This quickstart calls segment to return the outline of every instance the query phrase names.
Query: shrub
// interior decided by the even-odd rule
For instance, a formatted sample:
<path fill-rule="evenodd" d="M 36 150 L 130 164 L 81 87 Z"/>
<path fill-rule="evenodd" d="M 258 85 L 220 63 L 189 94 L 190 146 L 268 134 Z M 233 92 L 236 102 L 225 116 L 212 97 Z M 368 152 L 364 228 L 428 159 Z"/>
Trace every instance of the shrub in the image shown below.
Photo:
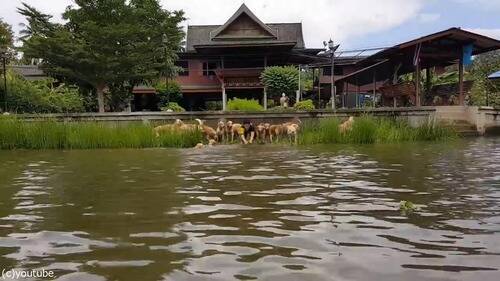
<path fill-rule="evenodd" d="M 222 101 L 208 101 L 205 103 L 208 111 L 218 111 L 222 110 Z"/>
<path fill-rule="evenodd" d="M 261 79 L 262 83 L 266 86 L 270 97 L 279 97 L 283 92 L 288 96 L 294 96 L 298 88 L 299 73 L 297 68 L 293 66 L 287 66 L 283 67 L 277 66 L 272 67 L 267 67 L 261 75 Z"/>
<path fill-rule="evenodd" d="M 308 99 L 309 100 L 305 100 L 295 103 L 294 107 L 296 110 L 300 110 L 305 111 L 314 110 L 315 108 L 314 104 L 312 100 Z"/>
<path fill-rule="evenodd" d="M 264 109 L 259 103 L 257 100 L 251 100 L 234 98 L 228 101 L 227 107 L 229 111 L 263 111 Z"/>
<path fill-rule="evenodd" d="M 184 112 L 186 110 L 177 103 L 175 102 L 170 102 L 163 107 L 161 107 L 161 110 L 164 111 L 180 112 Z"/>
<path fill-rule="evenodd" d="M 38 81 L 28 81 L 16 73 L 7 72 L 7 84 L 8 90 L 7 101 L 10 110 L 21 113 L 59 113 L 80 112 L 84 112 L 84 103 L 83 99 L 80 95 L 77 87 L 61 84 L 54 88 L 54 79 L 49 79 Z M 3 92 L 3 82 L 0 86 Z"/>
<path fill-rule="evenodd" d="M 158 103 L 158 108 L 162 108 L 166 106 L 167 104 L 172 103 L 179 103 L 182 99 L 182 91 L 180 86 L 177 82 L 173 81 L 169 81 L 168 83 L 160 83 L 155 86 L 155 89 L 157 93 Z"/>

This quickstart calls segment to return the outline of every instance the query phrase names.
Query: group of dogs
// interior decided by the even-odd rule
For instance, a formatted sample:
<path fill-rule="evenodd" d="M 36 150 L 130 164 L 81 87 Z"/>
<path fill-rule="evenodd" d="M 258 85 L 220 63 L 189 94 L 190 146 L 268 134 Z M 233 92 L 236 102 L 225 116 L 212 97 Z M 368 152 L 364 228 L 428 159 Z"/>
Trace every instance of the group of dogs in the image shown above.
<path fill-rule="evenodd" d="M 207 141 L 209 146 L 212 146 L 218 143 L 234 143 L 235 140 L 238 141 L 240 137 L 240 131 L 244 124 L 242 124 L 231 121 L 225 121 L 221 120 L 217 123 L 217 127 L 213 128 L 205 124 L 205 122 L 199 119 L 194 120 L 198 123 L 192 124 L 188 124 L 179 119 L 176 119 L 173 124 L 169 124 L 156 127 L 152 130 L 158 138 L 163 132 L 182 131 L 190 131 L 199 130 Z M 290 140 L 296 143 L 298 139 L 298 133 L 301 122 L 299 119 L 293 119 L 292 121 L 279 124 L 261 123 L 256 126 L 254 126 L 255 134 L 254 140 L 262 142 L 275 142 L 286 135 Z M 198 144 L 197 147 L 202 147 L 202 144 Z"/>
<path fill-rule="evenodd" d="M 218 143 L 232 143 L 239 140 L 241 134 L 241 130 L 244 126 L 243 124 L 227 121 L 220 120 L 215 129 L 205 124 L 205 122 L 199 119 L 194 120 L 198 123 L 192 124 L 187 124 L 177 118 L 174 123 L 155 127 L 153 130 L 156 136 L 159 137 L 161 133 L 165 132 L 180 131 L 192 131 L 199 130 L 208 142 L 208 146 L 212 146 Z M 294 118 L 293 120 L 280 124 L 260 123 L 254 127 L 255 131 L 255 135 L 254 140 L 263 143 L 273 143 L 287 137 L 289 141 L 297 144 L 298 140 L 298 134 L 302 123 L 300 119 Z M 350 129 L 354 122 L 354 118 L 352 116 L 338 127 L 343 134 Z M 198 143 L 195 148 L 202 148 L 206 146 L 202 143 Z"/>

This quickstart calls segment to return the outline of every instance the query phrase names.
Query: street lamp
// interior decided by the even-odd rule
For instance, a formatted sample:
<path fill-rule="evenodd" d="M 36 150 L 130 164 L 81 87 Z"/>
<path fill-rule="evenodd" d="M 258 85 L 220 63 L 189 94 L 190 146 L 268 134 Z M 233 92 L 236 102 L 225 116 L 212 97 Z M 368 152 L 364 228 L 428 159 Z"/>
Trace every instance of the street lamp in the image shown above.
<path fill-rule="evenodd" d="M 168 50 L 167 51 L 168 42 L 169 42 L 167 34 L 163 33 L 162 38 L 162 43 L 164 47 L 165 65 L 165 69 L 163 73 L 165 77 L 165 85 L 169 84 L 168 83 L 168 76 L 167 72 L 168 64 L 167 54 Z"/>
<path fill-rule="evenodd" d="M 335 65 L 335 51 L 339 48 L 340 44 L 336 45 L 335 45 L 333 40 L 331 38 L 328 42 L 324 41 L 324 46 L 329 48 L 328 49 L 327 54 L 329 54 L 331 58 L 331 96 L 332 110 L 336 110 L 336 103 L 335 105 L 336 99 L 336 94 L 335 79 L 334 75 Z"/>
<path fill-rule="evenodd" d="M 3 108 L 4 112 L 6 112 L 8 111 L 7 104 L 7 79 L 6 74 L 7 76 L 6 67 L 7 53 L 7 49 L 0 49 L 0 55 L 2 59 L 3 72 L 4 80 L 3 78 L 4 86 L 4 91 L 3 98 L 4 104 Z"/>

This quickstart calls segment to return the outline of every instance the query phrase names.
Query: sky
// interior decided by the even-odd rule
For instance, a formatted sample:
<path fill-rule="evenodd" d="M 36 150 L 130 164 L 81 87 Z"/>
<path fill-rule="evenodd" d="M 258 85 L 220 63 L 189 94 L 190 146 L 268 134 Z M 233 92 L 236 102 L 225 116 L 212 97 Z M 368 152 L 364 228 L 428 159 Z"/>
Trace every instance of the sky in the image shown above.
<path fill-rule="evenodd" d="M 333 38 L 335 42 L 341 44 L 341 50 L 350 50 L 377 47 L 387 47 L 431 33 L 454 27 L 459 27 L 489 36 L 500 39 L 500 0 L 308 0 L 166 0 L 161 0 L 163 7 L 170 10 L 184 10 L 187 18 L 183 25 L 210 24 L 223 24 L 244 2 L 264 23 L 291 22 L 301 22 L 307 48 L 321 47 L 324 41 Z M 73 4 L 73 0 L 23 0 L 27 3 L 46 13 L 54 15 L 54 20 L 61 21 L 61 14 L 67 6 Z M 19 23 L 24 22 L 24 18 L 15 11 L 21 4 L 21 0 L 0 0 L 0 18 L 12 25 L 15 31 L 20 31 Z"/>

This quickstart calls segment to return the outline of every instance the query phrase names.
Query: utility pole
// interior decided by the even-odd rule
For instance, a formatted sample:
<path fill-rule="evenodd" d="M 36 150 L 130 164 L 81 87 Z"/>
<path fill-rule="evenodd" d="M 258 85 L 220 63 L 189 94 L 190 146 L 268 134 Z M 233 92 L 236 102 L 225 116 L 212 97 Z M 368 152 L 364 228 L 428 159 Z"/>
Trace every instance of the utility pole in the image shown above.
<path fill-rule="evenodd" d="M 7 79 L 6 74 L 7 76 L 6 67 L 7 51 L 2 49 L 1 51 L 0 49 L 0 54 L 2 59 L 3 71 L 4 92 L 3 95 L 3 103 L 4 101 L 3 110 L 4 112 L 8 112 L 7 99 L 7 92 L 8 94 L 7 85 Z"/>
<path fill-rule="evenodd" d="M 324 41 L 324 47 L 328 47 L 328 51 L 331 58 L 331 96 L 332 110 L 336 110 L 336 103 L 335 105 L 336 99 L 335 75 L 335 52 L 339 47 L 341 45 L 334 45 L 334 42 L 331 38 L 328 42 Z"/>

